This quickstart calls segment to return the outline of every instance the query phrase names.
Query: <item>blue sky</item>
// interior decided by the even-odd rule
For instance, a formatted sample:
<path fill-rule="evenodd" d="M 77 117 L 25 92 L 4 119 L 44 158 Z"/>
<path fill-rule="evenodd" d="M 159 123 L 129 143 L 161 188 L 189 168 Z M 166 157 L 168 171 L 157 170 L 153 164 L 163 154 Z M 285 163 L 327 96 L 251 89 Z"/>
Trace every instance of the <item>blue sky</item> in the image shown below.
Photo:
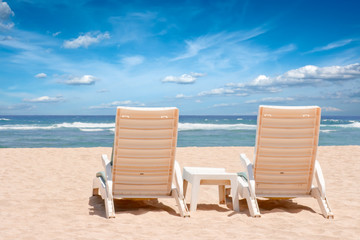
<path fill-rule="evenodd" d="M 0 115 L 25 114 L 115 114 L 115 106 L 179 106 L 181 114 L 256 114 L 259 104 L 276 105 L 317 105 L 322 107 L 323 115 L 360 115 L 360 13 L 360 1 L 307 1 L 303 0 L 263 1 L 161 1 L 79 0 L 75 1 L 23 0 L 0 0 Z"/>

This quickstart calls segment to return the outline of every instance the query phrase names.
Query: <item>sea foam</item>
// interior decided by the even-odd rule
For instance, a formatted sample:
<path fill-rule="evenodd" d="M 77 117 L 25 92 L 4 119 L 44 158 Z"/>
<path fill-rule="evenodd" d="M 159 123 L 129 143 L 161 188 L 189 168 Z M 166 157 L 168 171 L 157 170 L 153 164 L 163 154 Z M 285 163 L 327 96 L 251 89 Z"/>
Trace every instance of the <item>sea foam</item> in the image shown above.
<path fill-rule="evenodd" d="M 256 125 L 240 124 L 212 124 L 192 123 L 179 123 L 179 131 L 183 131 L 200 130 L 251 130 L 256 129 Z"/>

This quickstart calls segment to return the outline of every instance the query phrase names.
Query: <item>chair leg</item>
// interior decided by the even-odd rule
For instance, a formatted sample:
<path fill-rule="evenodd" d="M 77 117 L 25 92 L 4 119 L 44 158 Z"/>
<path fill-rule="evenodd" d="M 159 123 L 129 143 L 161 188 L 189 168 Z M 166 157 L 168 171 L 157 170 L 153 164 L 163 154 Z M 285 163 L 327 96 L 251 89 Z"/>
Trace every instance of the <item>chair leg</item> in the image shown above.
<path fill-rule="evenodd" d="M 190 214 L 187 208 L 187 206 L 184 199 L 181 199 L 178 192 L 177 193 L 177 189 L 173 189 L 172 191 L 172 195 L 175 199 L 178 206 L 179 212 L 181 217 L 190 217 Z"/>
<path fill-rule="evenodd" d="M 239 180 L 238 185 L 238 192 L 241 196 L 242 197 L 246 199 L 249 211 L 251 216 L 254 217 L 261 217 L 261 216 L 258 204 L 256 198 L 251 197 L 251 195 L 248 187 L 243 186 L 241 182 Z"/>
<path fill-rule="evenodd" d="M 334 219 L 334 214 L 332 212 L 328 202 L 326 198 L 327 197 L 322 198 L 320 192 L 321 191 L 317 188 L 316 188 L 312 190 L 312 196 L 317 199 L 318 203 L 325 218 L 330 219 Z"/>
<path fill-rule="evenodd" d="M 106 218 L 115 218 L 115 212 L 113 199 L 105 198 L 104 200 L 105 204 Z"/>
<path fill-rule="evenodd" d="M 231 192 L 232 198 L 233 210 L 237 212 L 240 212 L 239 201 L 239 196 L 238 192 L 237 183 L 236 181 L 231 181 Z"/>
<path fill-rule="evenodd" d="M 93 196 L 99 195 L 99 193 L 104 200 L 106 216 L 106 218 L 115 218 L 115 212 L 113 198 L 108 195 L 105 185 L 100 179 L 100 178 L 96 177 L 98 178 L 94 178 L 93 183 Z"/>

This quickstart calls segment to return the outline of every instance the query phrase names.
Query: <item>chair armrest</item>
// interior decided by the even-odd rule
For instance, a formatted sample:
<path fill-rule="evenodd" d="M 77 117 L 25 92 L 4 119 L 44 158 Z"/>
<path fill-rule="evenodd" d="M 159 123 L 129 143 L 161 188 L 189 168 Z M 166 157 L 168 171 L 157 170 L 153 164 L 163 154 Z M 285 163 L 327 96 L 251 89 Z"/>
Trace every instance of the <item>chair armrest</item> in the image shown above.
<path fill-rule="evenodd" d="M 110 164 L 110 160 L 108 158 L 106 154 L 102 154 L 101 156 L 102 160 L 102 165 L 103 163 L 104 168 L 106 168 L 106 166 Z"/>
<path fill-rule="evenodd" d="M 179 163 L 175 160 L 174 164 L 175 180 L 176 187 L 178 190 L 180 197 L 180 198 L 184 198 L 183 193 L 183 180 L 181 170 Z"/>
<path fill-rule="evenodd" d="M 315 164 L 315 176 L 319 190 L 322 198 L 325 198 L 325 182 L 322 171 L 320 164 L 316 159 Z"/>
<path fill-rule="evenodd" d="M 105 173 L 106 188 L 108 196 L 112 196 L 112 168 L 111 163 L 106 154 L 102 154 L 102 162 L 104 167 Z"/>
<path fill-rule="evenodd" d="M 243 166 L 244 167 L 247 174 L 248 180 L 249 189 L 251 196 L 255 198 L 255 181 L 253 173 L 253 165 L 244 153 L 240 154 L 240 159 Z"/>

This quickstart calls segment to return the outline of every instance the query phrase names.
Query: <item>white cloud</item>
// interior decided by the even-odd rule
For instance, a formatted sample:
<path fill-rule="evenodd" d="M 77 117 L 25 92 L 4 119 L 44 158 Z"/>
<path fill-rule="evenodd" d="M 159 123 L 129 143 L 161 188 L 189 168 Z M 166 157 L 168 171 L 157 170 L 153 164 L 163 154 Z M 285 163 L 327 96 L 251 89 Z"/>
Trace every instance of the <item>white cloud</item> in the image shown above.
<path fill-rule="evenodd" d="M 175 98 L 185 98 L 185 95 L 183 94 L 177 94 Z"/>
<path fill-rule="evenodd" d="M 246 95 L 249 93 L 274 93 L 281 92 L 283 88 L 288 87 L 311 86 L 313 87 L 325 82 L 339 82 L 360 79 L 360 63 L 350 64 L 351 65 L 341 66 L 317 67 L 318 66 L 309 65 L 296 69 L 290 70 L 281 75 L 271 77 L 264 75 L 260 75 L 251 81 L 243 83 L 228 83 L 223 88 L 213 89 L 214 90 L 199 93 L 199 96 L 212 95 L 229 95 L 227 94 Z"/>
<path fill-rule="evenodd" d="M 69 85 L 91 85 L 95 84 L 95 83 L 98 79 L 95 77 L 91 75 L 85 75 L 81 77 L 74 77 L 64 81 L 62 83 Z"/>
<path fill-rule="evenodd" d="M 143 56 L 139 55 L 135 56 L 127 57 L 122 58 L 121 62 L 125 65 L 130 66 L 130 67 L 133 66 L 138 65 L 143 63 L 145 59 Z"/>
<path fill-rule="evenodd" d="M 171 82 L 181 84 L 191 84 L 195 83 L 196 79 L 200 77 L 205 76 L 205 74 L 203 73 L 192 73 L 190 74 L 182 74 L 182 75 L 178 77 L 174 76 L 167 76 L 161 81 L 164 82 Z"/>
<path fill-rule="evenodd" d="M 107 109 L 116 108 L 118 106 L 145 106 L 145 104 L 138 102 L 134 102 L 130 100 L 127 100 L 123 101 L 116 101 L 109 103 L 103 104 L 96 106 L 92 106 L 88 108 L 92 109 Z"/>
<path fill-rule="evenodd" d="M 266 86 L 275 85 L 273 86 L 283 85 L 287 86 L 294 85 L 312 85 L 312 84 L 324 81 L 337 81 L 352 80 L 360 78 L 360 63 L 350 64 L 351 65 L 341 66 L 320 67 L 309 65 L 296 69 L 291 70 L 283 74 L 273 78 L 268 77 L 261 75 L 248 84 L 244 85 L 251 86 Z"/>
<path fill-rule="evenodd" d="M 183 94 L 177 94 L 175 97 L 175 98 L 180 99 L 191 98 L 191 96 L 187 96 Z"/>
<path fill-rule="evenodd" d="M 268 98 L 264 98 L 256 100 L 251 100 L 244 102 L 247 103 L 263 103 L 261 102 L 268 103 L 272 103 L 283 102 L 294 101 L 294 98 L 286 97 L 266 97 Z"/>
<path fill-rule="evenodd" d="M 322 107 L 322 111 L 323 110 L 327 112 L 338 112 L 343 110 L 333 107 Z"/>
<path fill-rule="evenodd" d="M 234 94 L 235 92 L 235 91 L 231 89 L 219 88 L 215 89 L 213 89 L 209 91 L 204 91 L 199 93 L 198 96 L 204 96 L 213 95 L 217 95 Z"/>
<path fill-rule="evenodd" d="M 14 24 L 10 19 L 11 16 L 14 16 L 14 12 L 12 11 L 10 7 L 6 2 L 2 2 L 2 0 L 0 0 L 0 29 L 2 28 L 7 29 L 11 29 L 14 25 Z"/>
<path fill-rule="evenodd" d="M 109 33 L 99 33 L 97 34 L 89 32 L 84 35 L 79 36 L 78 38 L 72 40 L 68 40 L 64 41 L 64 45 L 63 43 L 64 48 L 69 48 L 73 49 L 81 47 L 85 47 L 86 48 L 91 45 L 99 42 L 102 40 L 107 39 L 111 38 L 110 37 Z"/>
<path fill-rule="evenodd" d="M 43 96 L 41 97 L 30 99 L 24 99 L 25 102 L 44 103 L 52 103 L 64 101 L 64 98 L 61 96 L 51 97 L 47 96 Z"/>
<path fill-rule="evenodd" d="M 36 74 L 35 77 L 38 78 L 46 78 L 47 76 L 47 74 L 43 73 L 38 73 L 40 74 Z"/>
<path fill-rule="evenodd" d="M 281 75 L 275 77 L 271 77 L 264 75 L 260 75 L 251 81 L 243 83 L 229 83 L 225 85 L 225 88 L 221 88 L 223 93 L 214 92 L 218 95 L 234 92 L 235 93 L 250 93 L 263 92 L 272 93 L 281 92 L 284 87 L 314 86 L 326 82 L 339 82 L 360 79 L 360 63 L 350 64 L 351 65 L 341 66 L 317 67 L 318 66 L 309 65 L 296 69 L 291 70 Z M 210 96 L 211 92 L 204 92 Z M 199 93 L 203 95 L 205 93 Z"/>

